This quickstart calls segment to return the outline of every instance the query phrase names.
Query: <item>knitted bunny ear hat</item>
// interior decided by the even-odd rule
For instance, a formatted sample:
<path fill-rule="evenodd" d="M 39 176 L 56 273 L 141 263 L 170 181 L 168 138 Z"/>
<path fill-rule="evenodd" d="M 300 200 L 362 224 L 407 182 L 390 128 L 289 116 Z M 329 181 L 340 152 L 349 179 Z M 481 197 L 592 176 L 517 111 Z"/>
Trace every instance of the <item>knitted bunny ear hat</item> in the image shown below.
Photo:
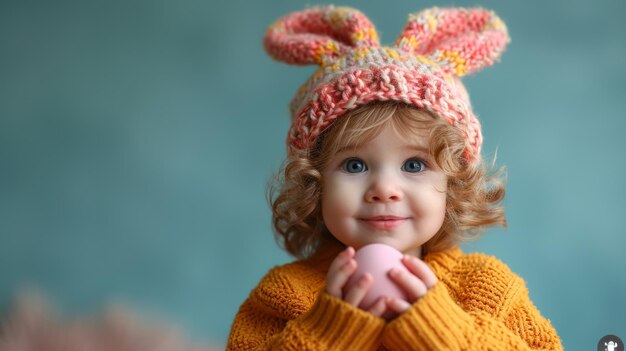
<path fill-rule="evenodd" d="M 376 30 L 368 18 L 356 9 L 329 5 L 292 13 L 280 19 L 268 28 L 264 40 L 265 49 L 273 58 L 289 64 L 302 65 L 314 64 L 321 66 L 297 92 L 290 105 L 292 122 L 287 139 L 289 154 L 296 149 L 307 149 L 314 145 L 316 139 L 336 119 L 350 110 L 373 101 L 399 101 L 431 111 L 462 131 L 466 140 L 464 156 L 469 163 L 479 159 L 482 140 L 480 123 L 472 111 L 467 95 L 459 78 L 493 64 L 501 55 L 510 39 L 505 25 L 493 12 L 480 8 L 431 8 L 409 15 L 408 22 L 392 47 L 380 46 Z"/>

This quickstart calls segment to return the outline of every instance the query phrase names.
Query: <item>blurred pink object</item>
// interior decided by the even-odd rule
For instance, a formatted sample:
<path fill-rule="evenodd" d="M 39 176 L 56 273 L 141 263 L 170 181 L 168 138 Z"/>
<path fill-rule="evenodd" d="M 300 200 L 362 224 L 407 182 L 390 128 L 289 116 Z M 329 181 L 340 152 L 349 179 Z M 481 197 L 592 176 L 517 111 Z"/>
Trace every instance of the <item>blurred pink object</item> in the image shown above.
<path fill-rule="evenodd" d="M 348 289 L 355 284 L 366 273 L 370 273 L 373 278 L 373 282 L 371 286 L 359 307 L 365 310 L 369 309 L 382 296 L 386 296 L 392 298 L 398 298 L 407 299 L 406 294 L 389 278 L 388 273 L 394 267 L 408 272 L 408 270 L 401 261 L 403 254 L 391 246 L 376 243 L 367 245 L 358 250 L 355 255 L 355 259 L 357 262 L 357 269 L 346 285 L 345 289 Z"/>
<path fill-rule="evenodd" d="M 86 318 L 75 318 L 71 320 L 61 320 L 41 298 L 35 295 L 21 296 L 8 315 L 2 316 L 0 330 L 0 351 L 158 351 L 215 351 L 224 349 L 212 346 L 191 345 L 181 332 L 175 328 L 153 321 L 149 322 L 140 318 L 128 310 L 118 307 L 109 309 L 99 316 Z"/>

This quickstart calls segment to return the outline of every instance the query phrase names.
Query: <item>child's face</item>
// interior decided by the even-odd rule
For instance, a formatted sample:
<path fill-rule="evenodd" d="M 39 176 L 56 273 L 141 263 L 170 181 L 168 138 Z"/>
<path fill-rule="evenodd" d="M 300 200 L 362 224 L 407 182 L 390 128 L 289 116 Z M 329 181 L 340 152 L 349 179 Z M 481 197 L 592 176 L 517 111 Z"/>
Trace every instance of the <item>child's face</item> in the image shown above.
<path fill-rule="evenodd" d="M 429 142 L 427 134 L 423 133 L 416 138 L 409 140 L 398 135 L 389 123 L 379 135 L 370 141 L 355 149 L 351 148 L 339 152 L 331 159 L 322 174 L 322 213 L 325 224 L 334 237 L 344 244 L 358 249 L 363 246 L 372 243 L 382 243 L 387 244 L 405 253 L 418 254 L 418 249 L 438 232 L 444 220 L 446 209 L 447 176 L 432 167 L 433 161 L 428 151 Z"/>

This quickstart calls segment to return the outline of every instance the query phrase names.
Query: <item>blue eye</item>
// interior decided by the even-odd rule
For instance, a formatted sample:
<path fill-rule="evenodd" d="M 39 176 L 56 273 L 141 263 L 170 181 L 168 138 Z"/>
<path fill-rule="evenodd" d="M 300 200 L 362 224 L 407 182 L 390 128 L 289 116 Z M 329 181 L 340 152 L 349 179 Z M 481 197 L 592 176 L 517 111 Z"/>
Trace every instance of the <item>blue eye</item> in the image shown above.
<path fill-rule="evenodd" d="M 358 159 L 348 159 L 344 164 L 344 170 L 349 173 L 359 173 L 363 172 L 367 170 L 367 166 L 366 165 L 362 160 Z"/>
<path fill-rule="evenodd" d="M 418 159 L 409 159 L 403 164 L 402 169 L 404 171 L 412 173 L 416 173 L 421 172 L 425 170 L 426 166 L 424 162 Z"/>

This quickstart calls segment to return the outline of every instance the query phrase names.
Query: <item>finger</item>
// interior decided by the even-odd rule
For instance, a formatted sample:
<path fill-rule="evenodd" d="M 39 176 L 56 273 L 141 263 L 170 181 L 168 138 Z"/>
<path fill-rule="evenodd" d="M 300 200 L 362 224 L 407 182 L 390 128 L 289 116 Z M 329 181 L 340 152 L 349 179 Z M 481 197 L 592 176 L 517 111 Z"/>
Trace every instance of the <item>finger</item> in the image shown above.
<path fill-rule="evenodd" d="M 381 317 L 386 310 L 387 309 L 386 302 L 386 297 L 382 296 L 376 302 L 368 311 L 368 312 L 377 317 Z"/>
<path fill-rule="evenodd" d="M 403 258 L 403 262 L 410 272 L 417 276 L 425 285 L 429 289 L 433 288 L 436 283 L 437 283 L 438 279 L 430 267 L 423 261 L 416 257 L 409 255 L 405 255 Z"/>
<path fill-rule="evenodd" d="M 348 303 L 354 306 L 358 306 L 363 299 L 373 280 L 371 274 L 365 273 L 354 286 L 351 287 L 344 296 L 344 300 Z"/>
<path fill-rule="evenodd" d="M 341 298 L 342 296 L 341 290 L 343 286 L 341 275 L 341 271 L 343 270 L 345 274 L 352 274 L 354 268 L 349 265 L 347 267 L 346 265 L 352 258 L 354 254 L 354 248 L 348 247 L 338 254 L 333 261 L 330 266 L 327 275 L 327 292 L 336 297 Z"/>
<path fill-rule="evenodd" d="M 340 252 L 335 259 L 334 259 L 329 268 L 329 273 L 337 270 L 347 262 L 354 257 L 355 252 L 353 248 L 351 247 L 347 247 L 347 248 Z"/>
<path fill-rule="evenodd" d="M 327 278 L 327 292 L 331 295 L 340 299 L 343 299 L 342 289 L 350 277 L 356 269 L 357 264 L 355 260 L 351 259 L 340 267 L 334 271 L 329 271 Z"/>
<path fill-rule="evenodd" d="M 408 296 L 410 302 L 414 302 L 425 295 L 428 290 L 426 286 L 418 277 L 414 275 L 410 272 L 396 268 L 390 270 L 389 275 L 394 282 L 402 289 L 403 289 Z"/>
<path fill-rule="evenodd" d="M 398 298 L 392 298 L 387 300 L 387 308 L 393 312 L 398 313 L 396 314 L 401 314 L 407 311 L 411 306 L 411 304 L 406 301 L 403 300 Z"/>

